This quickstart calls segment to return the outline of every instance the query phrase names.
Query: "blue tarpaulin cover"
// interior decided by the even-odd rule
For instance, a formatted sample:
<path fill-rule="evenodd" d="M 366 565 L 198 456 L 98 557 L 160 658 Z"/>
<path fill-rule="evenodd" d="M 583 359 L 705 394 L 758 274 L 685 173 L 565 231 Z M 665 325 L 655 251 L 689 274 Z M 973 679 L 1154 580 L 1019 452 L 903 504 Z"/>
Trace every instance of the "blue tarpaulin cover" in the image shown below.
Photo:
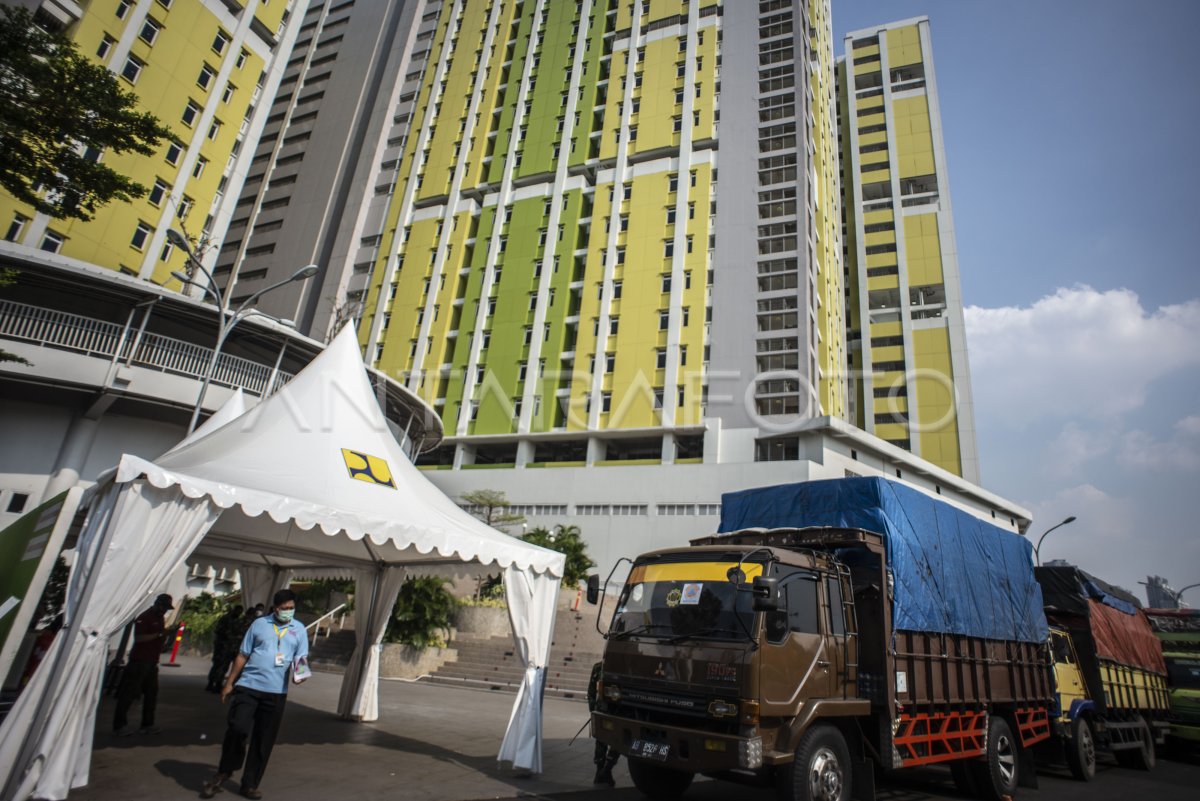
<path fill-rule="evenodd" d="M 862 529 L 884 535 L 893 579 L 893 628 L 902 630 L 965 635 L 990 639 L 1043 642 L 1048 632 L 1040 587 L 1034 576 L 1031 545 L 1028 540 L 908 486 L 880 478 L 846 478 L 774 486 L 723 494 L 720 532 L 726 533 L 748 528 L 781 528 L 830 527 Z"/>

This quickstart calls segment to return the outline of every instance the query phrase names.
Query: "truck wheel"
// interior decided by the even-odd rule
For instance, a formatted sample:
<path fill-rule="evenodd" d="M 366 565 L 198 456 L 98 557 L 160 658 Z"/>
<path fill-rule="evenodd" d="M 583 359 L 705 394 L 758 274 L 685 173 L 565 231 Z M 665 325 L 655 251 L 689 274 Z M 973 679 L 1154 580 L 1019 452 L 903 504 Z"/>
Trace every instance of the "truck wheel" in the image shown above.
<path fill-rule="evenodd" d="M 988 801 L 1003 801 L 1004 797 L 1014 795 L 1018 785 L 1018 745 L 1013 737 L 1008 723 L 1000 716 L 992 716 L 989 721 L 986 750 L 983 761 L 969 764 L 974 773 L 979 796 Z"/>
<path fill-rule="evenodd" d="M 1146 771 L 1152 770 L 1156 763 L 1155 748 L 1152 733 L 1144 718 L 1140 718 L 1139 734 L 1141 739 L 1140 747 L 1127 752 L 1130 756 L 1130 766 L 1136 769 Z"/>
<path fill-rule="evenodd" d="M 851 787 L 851 767 L 849 751 L 844 738 L 837 728 L 827 725 L 816 725 L 807 732 L 800 741 L 791 770 L 786 770 L 779 789 L 781 801 L 849 801 Z"/>
<path fill-rule="evenodd" d="M 664 801 L 672 801 L 681 797 L 689 787 L 695 774 L 667 768 L 637 759 L 628 759 L 628 768 L 635 786 L 648 798 Z"/>
<path fill-rule="evenodd" d="M 1094 778 L 1096 771 L 1096 759 L 1095 740 L 1090 723 L 1081 715 L 1071 722 L 1071 739 L 1064 744 L 1067 765 L 1075 779 L 1086 782 Z"/>

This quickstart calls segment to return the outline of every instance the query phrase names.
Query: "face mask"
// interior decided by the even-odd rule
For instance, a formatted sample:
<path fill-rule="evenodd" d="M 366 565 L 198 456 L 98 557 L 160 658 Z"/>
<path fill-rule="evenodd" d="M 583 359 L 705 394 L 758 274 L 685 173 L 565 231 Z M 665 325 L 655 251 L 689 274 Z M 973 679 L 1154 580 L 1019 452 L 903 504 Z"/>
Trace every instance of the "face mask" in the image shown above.
<path fill-rule="evenodd" d="M 290 609 L 288 610 L 277 610 L 275 614 L 279 621 L 283 623 L 287 623 L 291 622 L 294 616 L 294 609 Z"/>

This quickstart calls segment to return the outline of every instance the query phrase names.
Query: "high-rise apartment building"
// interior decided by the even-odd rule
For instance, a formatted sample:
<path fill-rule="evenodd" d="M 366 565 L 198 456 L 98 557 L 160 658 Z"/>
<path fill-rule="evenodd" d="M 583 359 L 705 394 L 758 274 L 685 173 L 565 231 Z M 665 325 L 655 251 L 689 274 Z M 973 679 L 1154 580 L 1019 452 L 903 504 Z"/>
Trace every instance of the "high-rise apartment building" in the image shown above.
<path fill-rule="evenodd" d="M 203 243 L 222 237 L 252 155 L 246 144 L 256 141 L 268 114 L 263 98 L 273 97 L 300 21 L 291 17 L 292 2 L 279 0 L 94 0 L 84 5 L 56 0 L 34 0 L 21 3 L 33 10 L 39 23 L 62 31 L 85 54 L 115 73 L 126 89 L 138 95 L 140 109 L 152 113 L 171 131 L 154 155 L 97 153 L 90 155 L 148 188 L 146 196 L 127 203 L 114 202 L 102 207 L 91 221 L 53 220 L 0 191 L 0 218 L 7 240 L 161 283 L 171 282 L 170 272 L 187 268 L 185 256 L 166 241 L 167 230 L 178 227 Z M 208 267 L 213 265 L 216 253 L 202 248 Z"/>
<path fill-rule="evenodd" d="M 844 57 L 838 61 L 844 197 L 850 360 L 856 425 L 945 469 L 978 484 L 979 472 L 955 237 L 928 19 L 921 17 L 848 33 Z"/>
<path fill-rule="evenodd" d="M 262 299 L 261 307 L 276 315 L 294 320 L 301 331 L 321 340 L 329 336 L 337 325 L 361 317 L 368 281 L 378 253 L 382 221 L 392 197 L 392 185 L 409 122 L 407 108 L 419 84 L 440 11 L 438 3 L 319 0 L 308 5 L 251 165 L 216 266 L 217 279 L 239 299 L 285 278 L 299 267 L 313 262 L 322 270 L 312 282 L 287 286 Z"/>
<path fill-rule="evenodd" d="M 409 119 L 361 331 L 368 358 L 383 369 L 398 372 L 442 411 L 451 439 L 441 458 L 452 465 L 714 461 L 718 442 L 705 445 L 705 431 L 738 430 L 743 457 L 786 458 L 788 442 L 763 436 L 797 418 L 846 415 L 833 66 L 828 2 L 562 2 L 462 0 L 442 5 L 428 60 L 413 97 L 397 114 Z"/>
<path fill-rule="evenodd" d="M 476 489 L 502 490 L 532 524 L 578 523 L 598 561 L 715 528 L 721 492 L 780 481 L 862 474 L 898 476 L 1021 527 L 1025 512 L 853 427 L 847 351 L 835 64 L 829 0 L 413 0 L 400 5 L 313 0 L 309 7 L 217 268 L 240 297 L 312 260 L 325 270 L 320 297 L 280 292 L 262 305 L 320 337 L 341 321 L 356 320 L 367 361 L 431 403 L 445 420 L 445 444 L 420 462 L 451 497 Z"/>

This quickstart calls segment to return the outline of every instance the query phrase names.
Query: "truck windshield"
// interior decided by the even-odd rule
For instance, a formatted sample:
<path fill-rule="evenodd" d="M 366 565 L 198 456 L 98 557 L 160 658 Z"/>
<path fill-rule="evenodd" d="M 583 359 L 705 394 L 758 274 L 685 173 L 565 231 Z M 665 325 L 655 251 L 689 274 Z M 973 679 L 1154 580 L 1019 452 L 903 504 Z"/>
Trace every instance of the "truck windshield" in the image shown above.
<path fill-rule="evenodd" d="M 745 640 L 753 619 L 752 599 L 747 583 L 762 572 L 761 565 L 746 562 L 742 567 L 745 577 L 741 591 L 727 579 L 728 570 L 737 566 L 737 562 L 684 562 L 676 563 L 635 565 L 620 597 L 609 633 L 615 636 L 636 634 L 661 639 L 698 638 L 720 640 Z"/>
<path fill-rule="evenodd" d="M 1181 689 L 1200 690 L 1200 659 L 1194 658 L 1181 658 L 1167 656 L 1166 663 L 1168 674 L 1168 684 L 1175 689 Z"/>

